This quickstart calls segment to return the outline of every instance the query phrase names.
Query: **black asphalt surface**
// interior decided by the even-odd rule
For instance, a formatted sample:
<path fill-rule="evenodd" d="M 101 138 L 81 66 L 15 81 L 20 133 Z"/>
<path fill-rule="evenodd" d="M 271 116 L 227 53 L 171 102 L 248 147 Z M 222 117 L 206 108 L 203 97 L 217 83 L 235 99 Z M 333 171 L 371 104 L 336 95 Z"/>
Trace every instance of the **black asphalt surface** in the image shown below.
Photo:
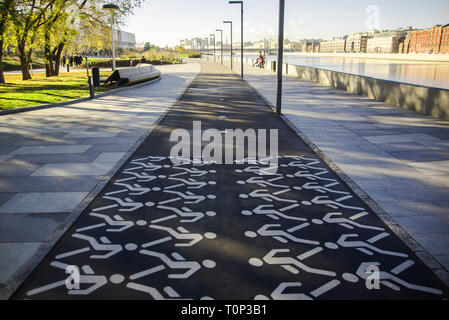
<path fill-rule="evenodd" d="M 201 72 L 186 93 L 73 225 L 14 295 L 12 299 L 441 299 L 449 297 L 447 288 L 414 254 L 324 163 L 264 102 L 245 82 L 218 65 L 203 64 Z M 191 134 L 193 121 L 200 121 L 204 129 L 279 129 L 279 168 L 276 175 L 259 175 L 263 163 L 205 164 L 174 165 L 169 157 L 171 148 L 177 143 L 169 140 L 174 129 L 187 129 Z M 67 266 L 76 266 L 80 274 L 80 287 L 76 287 L 66 271 Z M 366 285 L 380 284 L 378 288 L 370 289 Z"/>

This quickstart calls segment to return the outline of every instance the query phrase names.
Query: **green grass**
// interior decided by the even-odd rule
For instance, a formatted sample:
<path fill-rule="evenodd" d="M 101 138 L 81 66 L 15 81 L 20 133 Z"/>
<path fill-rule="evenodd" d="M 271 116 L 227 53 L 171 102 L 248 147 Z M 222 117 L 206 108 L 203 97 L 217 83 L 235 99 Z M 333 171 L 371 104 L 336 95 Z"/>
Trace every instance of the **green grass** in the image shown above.
<path fill-rule="evenodd" d="M 38 105 L 65 101 L 89 96 L 89 88 L 86 74 L 82 72 L 76 72 L 72 73 L 63 73 L 58 77 L 45 78 L 45 74 L 37 74 L 33 75 L 33 79 L 25 81 L 21 81 L 22 74 L 5 74 L 6 84 L 0 84 L 0 110 L 28 107 Z M 95 89 L 96 93 L 101 92 L 105 92 L 115 87 L 113 85 L 99 87 Z M 110 72 L 102 72 L 101 77 L 107 77 Z"/>
<path fill-rule="evenodd" d="M 20 61 L 18 57 L 3 57 L 2 62 L 4 71 L 20 71 L 21 69 Z M 33 65 L 33 69 L 39 68 L 43 68 L 44 64 L 42 60 L 38 59 L 39 60 L 34 60 Z"/>

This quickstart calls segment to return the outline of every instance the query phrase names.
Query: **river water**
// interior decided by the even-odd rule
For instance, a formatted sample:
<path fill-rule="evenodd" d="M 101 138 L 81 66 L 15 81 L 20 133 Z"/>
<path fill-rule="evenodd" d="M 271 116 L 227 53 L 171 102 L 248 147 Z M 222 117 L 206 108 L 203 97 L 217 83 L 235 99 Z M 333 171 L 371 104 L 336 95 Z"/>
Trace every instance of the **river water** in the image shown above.
<path fill-rule="evenodd" d="M 430 87 L 449 89 L 449 63 L 439 62 L 411 61 L 386 60 L 376 59 L 349 58 L 335 57 L 320 57 L 288 56 L 284 56 L 284 63 L 313 67 L 325 69 L 359 75 L 367 76 L 379 79 L 387 80 Z M 267 61 L 277 60 L 277 56 L 266 56 Z M 256 58 L 256 56 L 248 56 L 246 57 Z"/>

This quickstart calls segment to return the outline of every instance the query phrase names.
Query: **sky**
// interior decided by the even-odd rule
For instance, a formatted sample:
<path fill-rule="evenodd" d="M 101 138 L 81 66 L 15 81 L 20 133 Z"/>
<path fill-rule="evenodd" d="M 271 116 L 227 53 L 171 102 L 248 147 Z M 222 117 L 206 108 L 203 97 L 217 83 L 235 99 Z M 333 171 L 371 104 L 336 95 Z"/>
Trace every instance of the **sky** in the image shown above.
<path fill-rule="evenodd" d="M 343 36 L 355 32 L 363 32 L 375 25 L 382 29 L 394 29 L 398 27 L 412 26 L 416 28 L 424 28 L 439 24 L 449 24 L 449 0 L 320 0 L 316 1 L 304 0 L 285 0 L 285 37 L 293 41 L 309 38 L 320 39 L 330 39 Z M 224 29 L 223 37 L 226 44 L 230 39 L 230 26 L 221 23 L 225 20 L 233 20 L 234 43 L 240 40 L 240 5 L 229 5 L 227 0 L 146 0 L 144 7 L 136 10 L 134 14 L 128 18 L 126 24 L 122 29 L 136 34 L 136 42 L 148 42 L 161 46 L 173 46 L 178 45 L 180 39 L 191 39 L 195 37 L 206 37 L 217 29 Z M 277 38 L 279 4 L 279 0 L 244 0 L 244 41 L 255 41 L 270 37 Z M 221 39 L 217 32 L 217 42 Z"/>

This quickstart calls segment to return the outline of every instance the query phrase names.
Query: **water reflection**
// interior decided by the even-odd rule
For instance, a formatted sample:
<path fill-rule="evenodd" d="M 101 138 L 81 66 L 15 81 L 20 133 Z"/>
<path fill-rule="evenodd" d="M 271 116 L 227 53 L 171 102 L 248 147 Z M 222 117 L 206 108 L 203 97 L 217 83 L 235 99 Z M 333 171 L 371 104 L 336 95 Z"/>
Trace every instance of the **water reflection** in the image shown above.
<path fill-rule="evenodd" d="M 426 62 L 416 61 L 378 60 L 372 59 L 350 58 L 328 57 L 306 57 L 284 56 L 285 63 L 321 68 L 353 74 L 362 75 L 380 79 L 440 88 L 449 89 L 449 63 Z M 266 60 L 276 60 L 276 56 L 268 56 Z"/>

